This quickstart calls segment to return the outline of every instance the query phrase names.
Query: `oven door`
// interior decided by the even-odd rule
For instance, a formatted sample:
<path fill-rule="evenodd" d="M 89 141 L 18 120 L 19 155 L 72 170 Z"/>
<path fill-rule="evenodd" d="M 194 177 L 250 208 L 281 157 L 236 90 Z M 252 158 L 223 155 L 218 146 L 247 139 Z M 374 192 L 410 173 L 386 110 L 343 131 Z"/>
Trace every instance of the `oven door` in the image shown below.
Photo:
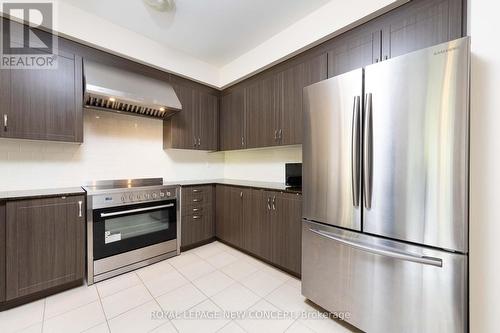
<path fill-rule="evenodd" d="M 176 200 L 167 200 L 162 201 L 99 209 L 93 211 L 94 224 L 93 227 L 93 244 L 94 260 L 97 260 L 174 239 L 177 237 L 176 204 Z"/>

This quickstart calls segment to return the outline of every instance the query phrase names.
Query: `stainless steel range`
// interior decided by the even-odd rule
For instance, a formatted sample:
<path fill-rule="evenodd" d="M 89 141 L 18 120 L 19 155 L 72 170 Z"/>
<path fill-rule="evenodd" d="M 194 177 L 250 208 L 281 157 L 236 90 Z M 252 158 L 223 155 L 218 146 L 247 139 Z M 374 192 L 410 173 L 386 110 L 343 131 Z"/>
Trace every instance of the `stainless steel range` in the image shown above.
<path fill-rule="evenodd" d="M 179 187 L 164 185 L 162 177 L 149 179 L 98 181 L 83 187 L 88 194 L 87 209 L 87 278 L 89 286 L 94 283 L 165 259 L 180 254 L 180 207 L 178 198 L 180 198 Z"/>

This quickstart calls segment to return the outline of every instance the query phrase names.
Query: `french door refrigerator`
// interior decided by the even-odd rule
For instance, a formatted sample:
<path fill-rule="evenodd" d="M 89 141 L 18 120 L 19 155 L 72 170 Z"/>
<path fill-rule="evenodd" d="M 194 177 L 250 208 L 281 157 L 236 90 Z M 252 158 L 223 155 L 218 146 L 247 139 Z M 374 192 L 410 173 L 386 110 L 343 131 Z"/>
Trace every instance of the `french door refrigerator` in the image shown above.
<path fill-rule="evenodd" d="M 468 328 L 468 221 L 469 71 L 470 55 L 469 38 L 464 38 L 374 64 L 304 88 L 303 196 L 302 294 L 330 312 L 345 312 L 347 322 L 366 332 L 466 332 Z"/>

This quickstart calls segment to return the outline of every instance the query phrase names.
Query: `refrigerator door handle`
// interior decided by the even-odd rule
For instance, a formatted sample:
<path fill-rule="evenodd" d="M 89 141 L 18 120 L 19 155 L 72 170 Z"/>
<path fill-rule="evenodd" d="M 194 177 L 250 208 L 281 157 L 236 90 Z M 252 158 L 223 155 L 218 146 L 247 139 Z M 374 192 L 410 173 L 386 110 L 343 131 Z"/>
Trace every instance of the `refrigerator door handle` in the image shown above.
<path fill-rule="evenodd" d="M 372 95 L 373 94 L 369 93 L 365 96 L 364 127 L 363 157 L 364 169 L 364 204 L 366 209 L 370 209 L 372 202 L 372 176 L 373 172 L 372 167 L 373 167 L 372 160 L 373 143 L 372 122 Z"/>
<path fill-rule="evenodd" d="M 359 145 L 360 147 L 360 130 L 359 132 L 360 122 L 359 116 L 360 110 L 360 96 L 355 96 L 353 104 L 352 133 L 351 152 L 351 175 L 353 202 L 354 207 L 359 207 L 359 180 L 360 176 L 359 174 L 360 160 L 359 155 L 360 157 Z"/>
<path fill-rule="evenodd" d="M 417 263 L 439 267 L 443 267 L 442 259 L 438 258 L 423 256 L 417 254 L 406 252 L 397 252 L 384 249 L 380 248 L 373 247 L 353 241 L 344 239 L 340 237 L 324 231 L 311 228 L 309 228 L 309 231 L 322 237 L 329 239 L 334 240 L 343 244 L 360 250 L 366 252 L 383 256 L 401 260 L 409 261 Z"/>

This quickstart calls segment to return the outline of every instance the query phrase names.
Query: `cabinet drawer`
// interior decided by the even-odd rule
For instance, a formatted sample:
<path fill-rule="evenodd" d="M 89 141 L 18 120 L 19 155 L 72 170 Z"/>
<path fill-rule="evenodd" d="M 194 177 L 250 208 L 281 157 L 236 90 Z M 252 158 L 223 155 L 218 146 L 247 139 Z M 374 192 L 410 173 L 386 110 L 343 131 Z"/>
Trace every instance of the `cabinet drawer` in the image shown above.
<path fill-rule="evenodd" d="M 183 247 L 191 245 L 211 238 L 215 236 L 215 229 L 213 213 L 211 209 L 208 209 L 202 213 L 189 214 L 182 217 L 182 221 L 181 234 L 182 235 L 181 244 Z"/>
<path fill-rule="evenodd" d="M 210 185 L 206 186 L 184 188 L 182 198 L 183 200 L 182 205 L 184 206 L 200 204 L 209 204 L 213 202 L 213 192 L 214 188 Z"/>
<path fill-rule="evenodd" d="M 209 213 L 212 214 L 213 207 L 213 203 L 192 203 L 184 205 L 183 204 L 182 210 L 182 214 L 183 216 L 192 215 L 197 215 L 205 213 Z"/>

